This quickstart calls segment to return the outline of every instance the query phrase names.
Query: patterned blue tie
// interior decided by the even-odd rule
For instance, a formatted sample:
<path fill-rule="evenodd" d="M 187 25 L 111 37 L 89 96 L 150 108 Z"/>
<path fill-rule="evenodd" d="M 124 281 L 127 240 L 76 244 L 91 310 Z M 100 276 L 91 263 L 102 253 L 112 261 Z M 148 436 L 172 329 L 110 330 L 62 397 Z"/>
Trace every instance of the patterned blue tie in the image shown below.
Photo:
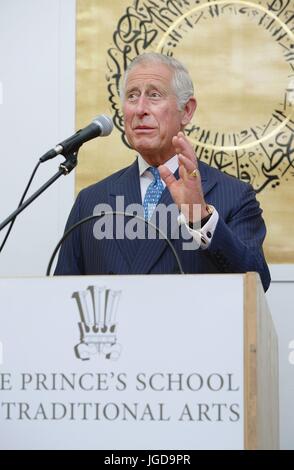
<path fill-rule="evenodd" d="M 162 183 L 158 169 L 155 167 L 149 167 L 148 170 L 153 174 L 154 180 L 150 184 L 147 189 L 144 199 L 143 205 L 144 209 L 144 214 L 145 220 L 150 220 L 152 215 L 159 200 L 164 189 L 163 183 Z"/>

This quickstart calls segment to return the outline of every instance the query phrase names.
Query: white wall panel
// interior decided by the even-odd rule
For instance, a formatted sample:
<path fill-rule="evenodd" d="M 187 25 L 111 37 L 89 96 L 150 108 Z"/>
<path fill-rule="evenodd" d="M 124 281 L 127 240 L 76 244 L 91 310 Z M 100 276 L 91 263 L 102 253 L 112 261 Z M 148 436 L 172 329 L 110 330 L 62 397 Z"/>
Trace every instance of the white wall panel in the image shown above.
<path fill-rule="evenodd" d="M 74 132 L 75 101 L 75 0 L 0 0 L 0 169 L 0 220 L 5 219 L 16 207 L 34 166 L 38 159 L 44 152 L 69 135 Z M 63 177 L 22 214 L 18 218 L 6 246 L 0 256 L 0 276 L 43 275 L 50 255 L 63 230 L 65 220 L 74 199 L 74 182 L 73 174 L 67 177 Z M 58 170 L 58 162 L 63 159 L 59 157 L 53 161 L 43 164 L 38 173 L 32 189 L 36 189 Z M 0 233 L 0 244 L 3 239 L 6 229 Z"/>
<path fill-rule="evenodd" d="M 280 443 L 281 449 L 294 449 L 294 265 L 271 265 L 270 268 L 272 278 L 272 282 L 267 295 L 268 302 L 275 326 L 278 337 L 279 351 L 279 395 L 280 417 Z"/>

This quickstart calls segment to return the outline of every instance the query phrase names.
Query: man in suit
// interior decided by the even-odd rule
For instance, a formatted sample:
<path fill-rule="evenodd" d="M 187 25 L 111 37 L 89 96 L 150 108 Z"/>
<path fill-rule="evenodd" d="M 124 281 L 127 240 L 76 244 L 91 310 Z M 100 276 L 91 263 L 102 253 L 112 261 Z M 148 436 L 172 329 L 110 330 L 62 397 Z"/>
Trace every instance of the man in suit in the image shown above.
<path fill-rule="evenodd" d="M 263 255 L 262 246 L 266 231 L 260 208 L 251 186 L 208 166 L 197 159 L 194 150 L 184 134 L 184 129 L 191 120 L 196 108 L 192 81 L 186 68 L 177 60 L 159 54 L 149 53 L 137 57 L 130 65 L 125 75 L 121 91 L 126 136 L 130 145 L 138 154 L 136 161 L 130 166 L 81 191 L 71 212 L 67 225 L 67 229 L 79 221 L 96 213 L 98 208 L 105 207 L 107 212 L 117 210 L 117 198 L 123 198 L 123 211 L 137 203 L 142 207 L 140 215 L 160 226 L 160 216 L 156 219 L 156 207 L 176 205 L 178 211 L 177 220 L 180 229 L 177 237 L 173 237 L 173 231 L 169 229 L 167 235 L 171 240 L 185 273 L 243 273 L 256 270 L 260 275 L 265 291 L 270 283 L 269 271 Z M 164 238 L 154 239 L 144 230 L 145 237 L 123 236 L 117 236 L 117 228 L 120 223 L 126 229 L 127 217 L 117 217 L 111 230 L 103 237 L 97 235 L 100 225 L 94 220 L 83 224 L 71 233 L 62 246 L 55 274 L 61 275 L 94 274 L 166 274 L 178 272 L 178 262 Z M 192 242 L 188 248 L 183 243 L 189 236 Z"/>

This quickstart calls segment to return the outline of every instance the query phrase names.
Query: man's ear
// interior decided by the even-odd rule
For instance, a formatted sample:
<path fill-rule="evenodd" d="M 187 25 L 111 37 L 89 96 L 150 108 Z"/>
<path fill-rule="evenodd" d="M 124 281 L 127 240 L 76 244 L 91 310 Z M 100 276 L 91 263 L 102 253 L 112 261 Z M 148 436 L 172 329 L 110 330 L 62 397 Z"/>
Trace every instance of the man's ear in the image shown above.
<path fill-rule="evenodd" d="M 182 113 L 181 123 L 184 128 L 191 120 L 197 107 L 197 102 L 195 97 L 191 97 L 186 104 Z"/>

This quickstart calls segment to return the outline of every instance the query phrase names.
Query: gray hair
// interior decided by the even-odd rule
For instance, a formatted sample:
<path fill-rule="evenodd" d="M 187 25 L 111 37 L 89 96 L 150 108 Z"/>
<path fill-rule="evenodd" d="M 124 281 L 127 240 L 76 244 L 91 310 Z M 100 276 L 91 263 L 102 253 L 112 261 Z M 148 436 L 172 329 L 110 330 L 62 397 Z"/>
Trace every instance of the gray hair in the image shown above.
<path fill-rule="evenodd" d="M 130 63 L 125 72 L 125 74 L 120 87 L 120 95 L 123 102 L 125 96 L 124 94 L 129 72 L 136 66 L 141 64 L 152 63 L 163 64 L 170 68 L 173 73 L 172 84 L 176 97 L 177 97 L 178 107 L 180 111 L 184 109 L 184 107 L 190 98 L 194 96 L 194 89 L 192 80 L 186 67 L 176 59 L 162 54 L 152 52 L 150 53 L 146 53 L 139 55 Z"/>

